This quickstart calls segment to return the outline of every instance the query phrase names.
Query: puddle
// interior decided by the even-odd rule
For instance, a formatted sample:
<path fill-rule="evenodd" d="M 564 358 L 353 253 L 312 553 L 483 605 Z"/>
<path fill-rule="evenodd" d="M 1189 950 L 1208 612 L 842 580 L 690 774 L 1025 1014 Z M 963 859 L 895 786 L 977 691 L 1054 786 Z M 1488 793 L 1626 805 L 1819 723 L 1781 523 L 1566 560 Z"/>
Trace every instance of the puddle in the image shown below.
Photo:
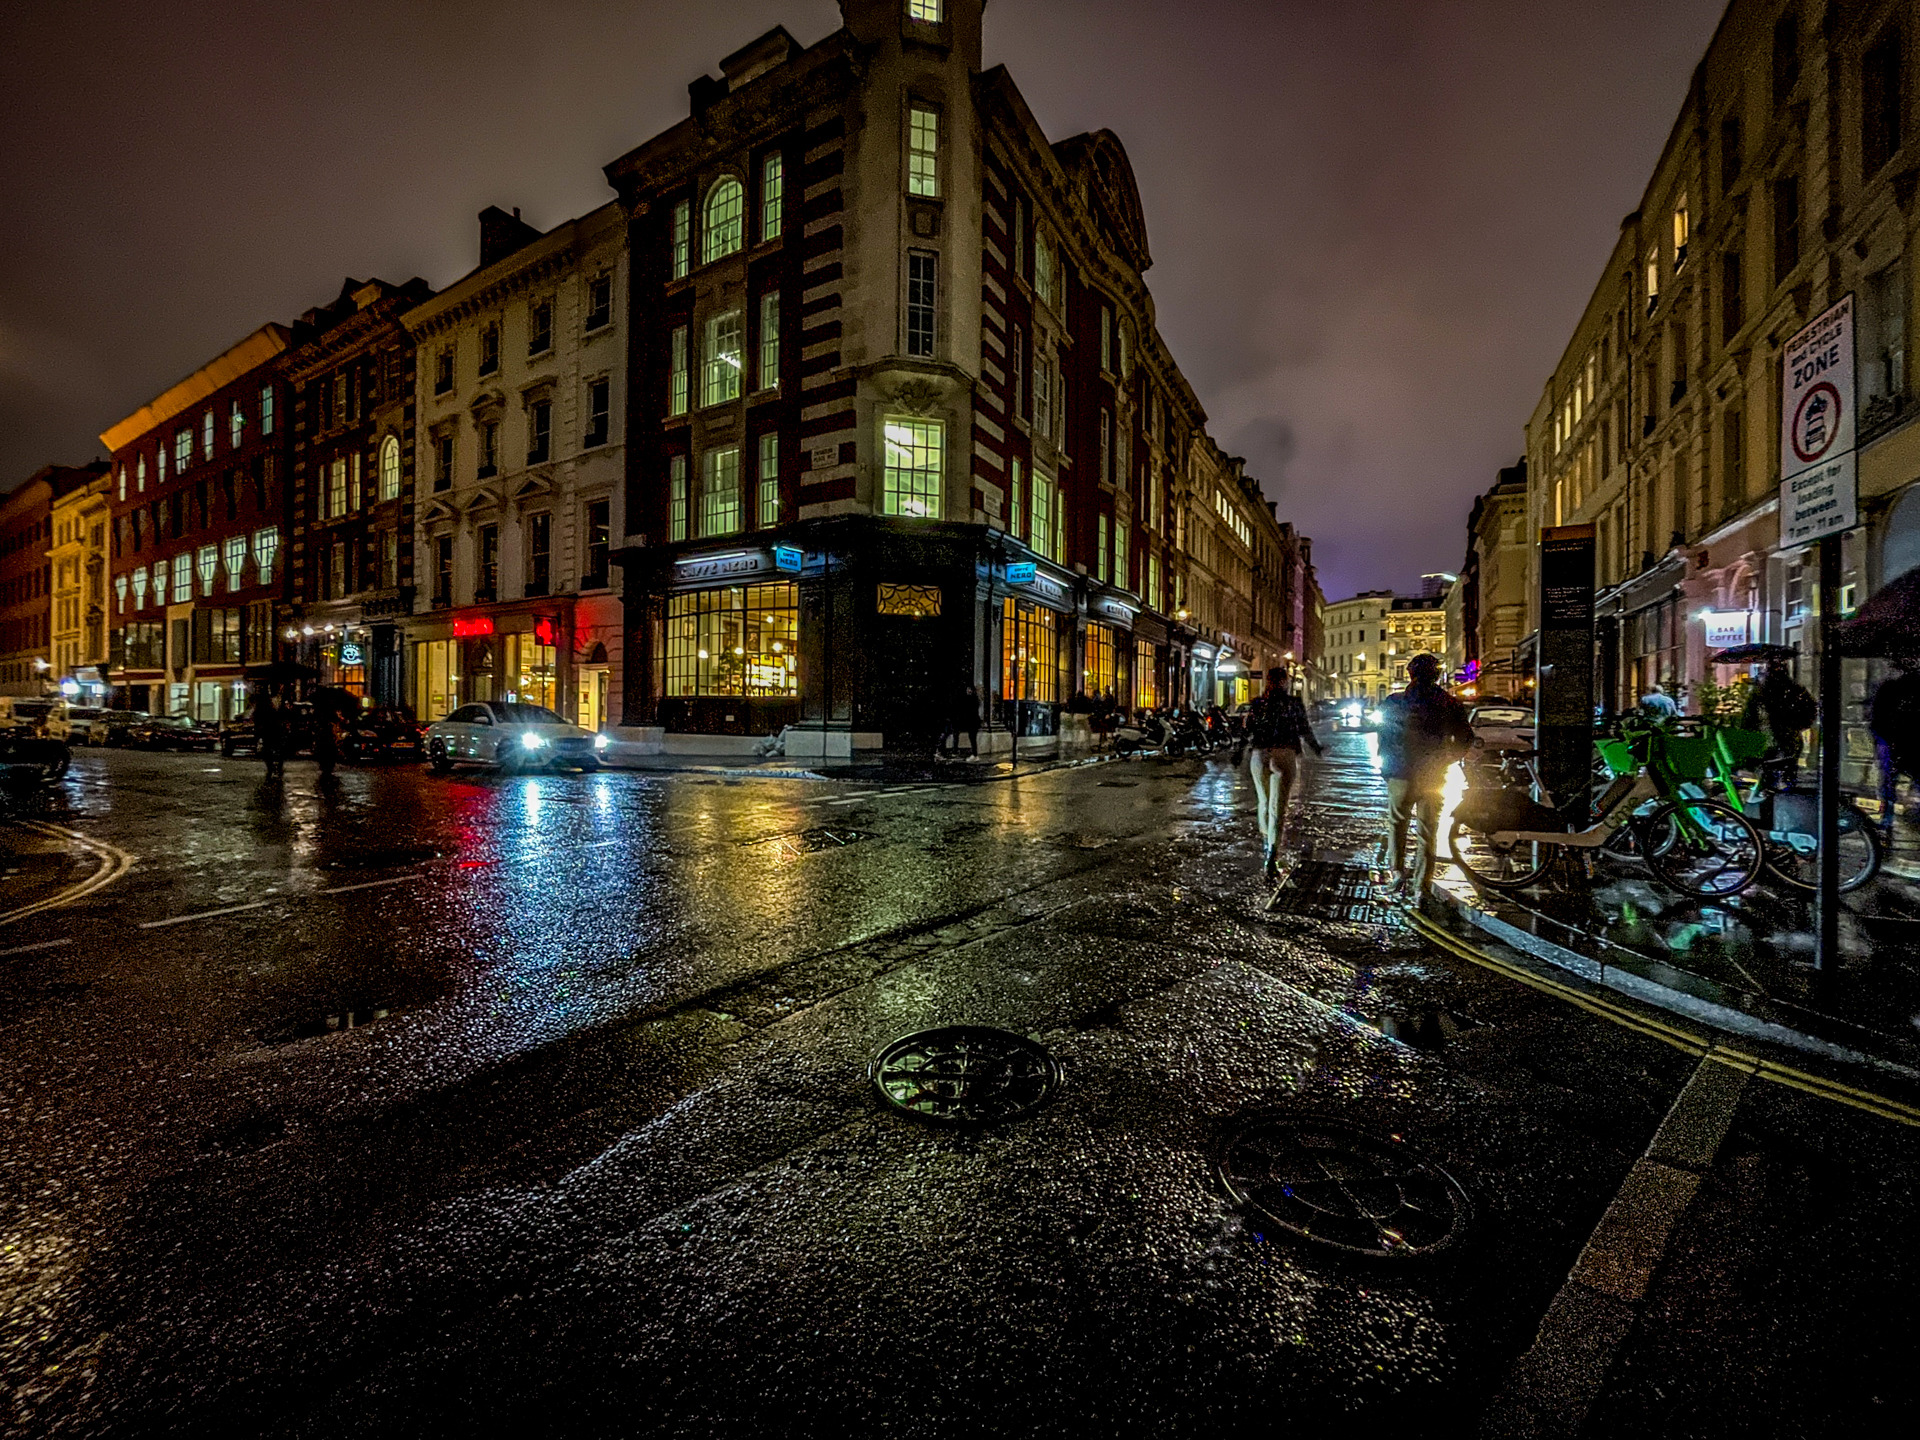
<path fill-rule="evenodd" d="M 1470 1017 L 1456 1014 L 1441 1007 L 1429 1006 L 1411 1015 L 1382 1015 L 1371 1020 L 1361 1017 L 1354 1017 L 1389 1038 L 1413 1048 L 1431 1053 L 1442 1051 L 1469 1030 L 1483 1028 L 1484 1023 Z"/>
<path fill-rule="evenodd" d="M 390 1020 L 406 1013 L 406 1007 L 367 1004 L 334 1010 L 322 1015 L 317 1015 L 289 1026 L 261 1033 L 262 1043 L 270 1046 L 287 1044 L 364 1029 L 374 1024 Z"/>

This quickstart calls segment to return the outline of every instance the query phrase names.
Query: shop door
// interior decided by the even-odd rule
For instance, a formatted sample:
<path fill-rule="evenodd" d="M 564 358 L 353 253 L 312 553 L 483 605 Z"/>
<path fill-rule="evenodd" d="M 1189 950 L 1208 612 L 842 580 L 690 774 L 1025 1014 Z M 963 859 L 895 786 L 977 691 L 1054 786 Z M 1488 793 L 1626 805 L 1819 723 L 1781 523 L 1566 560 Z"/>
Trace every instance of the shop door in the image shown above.
<path fill-rule="evenodd" d="M 948 674 L 941 665 L 943 627 L 932 618 L 877 616 L 875 652 L 869 657 L 868 679 L 886 748 L 928 752 L 938 744 L 955 697 L 949 694 L 958 671 Z"/>
<path fill-rule="evenodd" d="M 606 720 L 610 670 L 605 667 L 584 668 L 578 673 L 577 696 L 578 700 L 577 723 L 584 728 L 597 731 L 604 725 Z"/>

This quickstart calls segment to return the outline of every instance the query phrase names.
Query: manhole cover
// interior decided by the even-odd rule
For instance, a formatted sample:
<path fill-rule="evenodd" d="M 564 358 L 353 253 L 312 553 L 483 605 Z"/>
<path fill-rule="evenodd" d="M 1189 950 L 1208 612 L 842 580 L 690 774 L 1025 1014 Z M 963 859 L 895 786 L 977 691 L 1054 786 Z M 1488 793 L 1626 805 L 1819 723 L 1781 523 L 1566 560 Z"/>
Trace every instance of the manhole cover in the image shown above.
<path fill-rule="evenodd" d="M 1386 887 L 1376 885 L 1369 867 L 1307 860 L 1295 867 L 1267 907 L 1299 916 L 1359 924 L 1403 926 L 1407 923 L 1404 914 L 1383 899 Z"/>
<path fill-rule="evenodd" d="M 1470 1203 L 1464 1190 L 1447 1172 L 1394 1137 L 1374 1135 L 1334 1123 L 1267 1120 L 1247 1126 L 1232 1139 L 1219 1166 L 1220 1177 L 1233 1199 L 1277 1228 L 1352 1253 L 1378 1257 L 1408 1258 L 1439 1251 L 1457 1239 L 1470 1220 Z"/>
<path fill-rule="evenodd" d="M 1042 1046 L 1018 1034 L 985 1026 L 951 1026 L 917 1032 L 891 1043 L 869 1064 L 869 1076 L 888 1106 L 923 1120 L 956 1125 L 979 1125 L 1021 1117 L 1041 1105 L 1060 1081 L 1060 1066 Z"/>

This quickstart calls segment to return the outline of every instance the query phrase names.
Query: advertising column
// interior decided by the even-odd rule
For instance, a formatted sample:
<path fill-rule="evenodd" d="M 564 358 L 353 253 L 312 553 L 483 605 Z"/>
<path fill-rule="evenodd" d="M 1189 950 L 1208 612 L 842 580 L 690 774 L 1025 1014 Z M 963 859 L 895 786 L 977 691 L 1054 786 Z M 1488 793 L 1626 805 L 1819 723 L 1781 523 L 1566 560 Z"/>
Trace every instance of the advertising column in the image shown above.
<path fill-rule="evenodd" d="M 1854 297 L 1849 293 L 1788 341 L 1782 352 L 1783 384 L 1779 514 L 1781 551 L 1815 542 L 1819 559 L 1819 896 L 1814 969 L 1829 972 L 1838 954 L 1838 812 L 1842 738 L 1840 664 L 1831 636 L 1837 620 L 1841 534 L 1858 523 L 1855 442 Z"/>
<path fill-rule="evenodd" d="M 1541 777 L 1557 802 L 1587 795 L 1591 775 L 1594 689 L 1594 575 L 1595 529 L 1591 524 L 1543 528 L 1541 538 L 1539 613 L 1540 623 L 1536 697 L 1536 746 L 1540 753 Z"/>

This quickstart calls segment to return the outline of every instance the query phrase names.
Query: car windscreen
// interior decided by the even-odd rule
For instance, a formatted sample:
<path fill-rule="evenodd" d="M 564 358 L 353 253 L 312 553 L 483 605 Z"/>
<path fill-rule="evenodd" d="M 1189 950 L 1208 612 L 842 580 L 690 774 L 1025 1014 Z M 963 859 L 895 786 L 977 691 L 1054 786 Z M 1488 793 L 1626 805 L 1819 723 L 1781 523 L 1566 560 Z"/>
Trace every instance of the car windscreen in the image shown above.
<path fill-rule="evenodd" d="M 493 707 L 504 723 L 517 724 L 558 725 L 566 723 L 557 713 L 540 706 L 516 702 L 498 702 Z"/>
<path fill-rule="evenodd" d="M 1530 723 L 1533 718 L 1532 711 L 1516 708 L 1484 708 L 1476 710 L 1472 713 L 1470 723 L 1475 725 L 1505 726 Z"/>

